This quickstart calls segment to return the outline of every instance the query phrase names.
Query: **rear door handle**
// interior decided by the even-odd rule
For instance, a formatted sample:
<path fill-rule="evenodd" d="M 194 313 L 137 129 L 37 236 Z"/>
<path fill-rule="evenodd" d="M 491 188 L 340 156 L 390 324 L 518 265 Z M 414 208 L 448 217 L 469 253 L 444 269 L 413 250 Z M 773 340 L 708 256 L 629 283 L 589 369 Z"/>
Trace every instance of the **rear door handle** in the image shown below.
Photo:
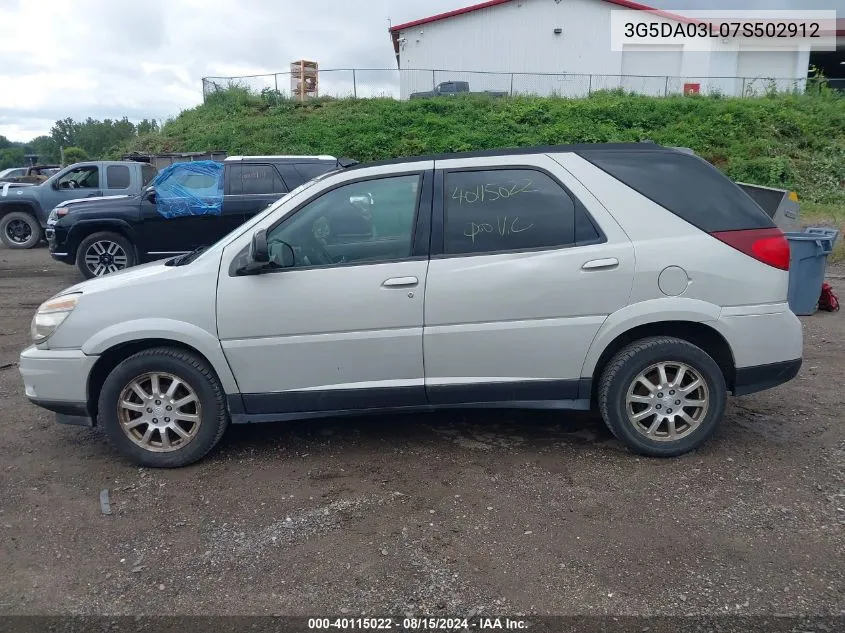
<path fill-rule="evenodd" d="M 384 281 L 382 285 L 385 287 L 403 287 L 416 286 L 419 282 L 417 277 L 411 276 L 406 277 L 400 277 L 390 278 Z"/>
<path fill-rule="evenodd" d="M 599 259 L 588 261 L 582 265 L 582 270 L 594 270 L 609 269 L 617 267 L 619 263 L 618 259 L 614 258 L 606 258 L 604 259 Z"/>

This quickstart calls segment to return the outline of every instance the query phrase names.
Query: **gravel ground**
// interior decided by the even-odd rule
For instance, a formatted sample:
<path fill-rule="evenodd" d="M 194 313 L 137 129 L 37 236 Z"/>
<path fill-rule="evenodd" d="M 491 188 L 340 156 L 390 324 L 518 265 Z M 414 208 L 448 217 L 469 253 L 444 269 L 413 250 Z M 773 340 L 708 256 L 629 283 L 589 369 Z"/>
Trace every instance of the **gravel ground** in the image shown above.
<path fill-rule="evenodd" d="M 602 614 L 635 615 L 733 614 L 845 615 L 845 445 L 845 320 L 842 313 L 805 317 L 805 364 L 798 379 L 775 390 L 731 400 L 723 426 L 704 449 L 679 459 L 638 459 L 614 440 L 596 415 L 489 411 L 341 419 L 231 428 L 217 450 L 195 466 L 173 471 L 142 470 L 119 460 L 98 431 L 56 426 L 51 414 L 27 403 L 16 366 L 18 352 L 28 344 L 30 316 L 40 302 L 78 279 L 75 268 L 52 262 L 45 249 L 0 252 L 0 614 L 452 614 Z M 845 268 L 831 269 L 833 284 L 845 298 Z M 101 514 L 100 490 L 109 489 L 112 515 Z"/>

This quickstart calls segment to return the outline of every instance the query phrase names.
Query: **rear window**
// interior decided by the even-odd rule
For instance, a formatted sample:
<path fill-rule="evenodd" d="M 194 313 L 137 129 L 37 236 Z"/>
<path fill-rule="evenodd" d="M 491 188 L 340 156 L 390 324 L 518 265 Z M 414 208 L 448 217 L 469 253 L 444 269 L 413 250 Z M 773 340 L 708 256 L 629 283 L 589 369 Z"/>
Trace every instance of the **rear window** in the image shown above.
<path fill-rule="evenodd" d="M 772 221 L 753 199 L 706 161 L 694 156 L 670 151 L 598 151 L 578 152 L 581 156 L 626 185 L 695 226 L 707 232 L 711 232 L 774 227 Z"/>

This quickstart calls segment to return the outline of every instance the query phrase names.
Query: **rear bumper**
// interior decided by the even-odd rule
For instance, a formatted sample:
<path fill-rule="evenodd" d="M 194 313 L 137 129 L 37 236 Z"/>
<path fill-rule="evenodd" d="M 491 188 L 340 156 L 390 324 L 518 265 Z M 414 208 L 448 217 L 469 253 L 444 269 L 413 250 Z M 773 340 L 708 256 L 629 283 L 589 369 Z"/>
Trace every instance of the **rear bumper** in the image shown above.
<path fill-rule="evenodd" d="M 740 368 L 736 370 L 733 393 L 737 396 L 750 394 L 772 388 L 791 380 L 798 374 L 802 364 L 802 358 L 751 367 Z"/>

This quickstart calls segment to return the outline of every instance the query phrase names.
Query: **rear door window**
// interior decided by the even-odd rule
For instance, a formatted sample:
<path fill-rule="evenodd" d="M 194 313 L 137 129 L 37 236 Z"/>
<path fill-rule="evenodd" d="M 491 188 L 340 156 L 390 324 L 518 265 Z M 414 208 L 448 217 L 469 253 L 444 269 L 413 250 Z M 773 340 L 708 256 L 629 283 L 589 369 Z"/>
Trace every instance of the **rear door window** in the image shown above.
<path fill-rule="evenodd" d="M 229 181 L 228 193 L 232 195 L 261 195 L 277 193 L 286 193 L 287 189 L 284 182 L 273 165 L 267 164 L 241 164 L 239 165 L 231 165 L 227 177 Z"/>
<path fill-rule="evenodd" d="M 575 201 L 561 186 L 545 173 L 530 169 L 494 169 L 490 170 L 448 172 L 445 177 L 445 237 L 444 246 L 446 254 L 479 254 L 496 252 L 560 247 L 575 244 Z"/>
<path fill-rule="evenodd" d="M 258 194 L 269 194 L 274 192 L 274 181 L 278 181 L 279 178 L 274 169 L 271 165 L 263 164 L 251 164 L 242 166 L 241 176 L 242 180 L 242 191 L 243 195 Z"/>
<path fill-rule="evenodd" d="M 759 206 L 739 187 L 710 164 L 698 157 L 673 151 L 601 150 L 578 152 L 582 157 L 644 196 L 695 226 L 707 232 L 711 232 L 774 227 L 773 222 Z"/>

